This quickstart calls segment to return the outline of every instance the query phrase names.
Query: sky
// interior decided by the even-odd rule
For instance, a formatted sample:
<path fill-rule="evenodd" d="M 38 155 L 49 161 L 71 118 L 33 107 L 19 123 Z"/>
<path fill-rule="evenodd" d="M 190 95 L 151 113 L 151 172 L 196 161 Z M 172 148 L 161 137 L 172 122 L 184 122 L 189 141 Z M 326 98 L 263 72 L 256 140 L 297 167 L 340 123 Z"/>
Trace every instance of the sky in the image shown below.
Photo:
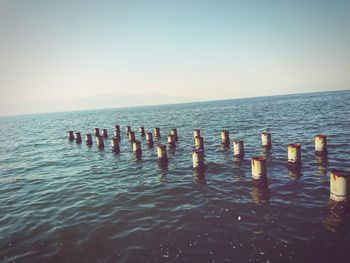
<path fill-rule="evenodd" d="M 296 0 L 247 0 L 241 1 L 207 0 L 158 0 L 92 1 L 0 0 L 0 115 L 7 115 L 143 105 L 224 99 L 350 89 L 350 1 Z"/>

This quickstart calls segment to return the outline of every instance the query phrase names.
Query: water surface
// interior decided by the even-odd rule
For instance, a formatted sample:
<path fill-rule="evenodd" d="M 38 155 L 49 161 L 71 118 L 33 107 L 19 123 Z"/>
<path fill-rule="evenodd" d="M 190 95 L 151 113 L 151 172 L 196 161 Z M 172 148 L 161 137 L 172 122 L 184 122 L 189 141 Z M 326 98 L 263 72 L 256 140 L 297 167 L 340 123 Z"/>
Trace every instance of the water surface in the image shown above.
<path fill-rule="evenodd" d="M 349 262 L 350 250 L 350 221 L 335 231 L 325 226 L 324 221 L 328 214 L 329 182 L 329 171 L 333 169 L 350 169 L 350 91 L 334 92 L 171 105 L 5 117 L 0 119 L 0 249 L 0 262 Z M 168 169 L 159 167 L 155 148 L 148 149 L 143 138 L 137 133 L 142 142 L 143 154 L 141 160 L 136 161 L 124 131 L 127 124 L 137 131 L 142 124 L 148 132 L 160 126 L 162 136 L 156 143 L 165 142 L 171 127 L 177 127 L 179 138 L 176 150 L 169 152 Z M 114 124 L 120 124 L 122 132 L 121 151 L 119 155 L 112 154 L 109 140 L 104 151 L 97 150 L 95 143 L 92 147 L 67 141 L 66 130 L 82 131 L 82 137 L 96 127 L 107 128 L 112 136 Z M 254 188 L 251 183 L 250 158 L 262 154 L 267 155 L 269 187 L 264 190 Z M 192 170 L 191 150 L 193 146 L 193 131 L 199 127 L 204 138 L 207 169 L 202 177 Z M 220 131 L 228 128 L 231 139 L 243 139 L 245 144 L 245 160 L 233 161 L 232 149 L 224 150 L 220 147 Z M 286 164 L 288 143 L 300 143 L 302 147 L 302 176 L 289 173 Z M 315 157 L 313 136 L 320 133 L 328 134 L 328 161 L 323 161 Z M 260 133 L 268 129 L 272 134 L 272 149 L 268 154 L 261 148 Z"/>

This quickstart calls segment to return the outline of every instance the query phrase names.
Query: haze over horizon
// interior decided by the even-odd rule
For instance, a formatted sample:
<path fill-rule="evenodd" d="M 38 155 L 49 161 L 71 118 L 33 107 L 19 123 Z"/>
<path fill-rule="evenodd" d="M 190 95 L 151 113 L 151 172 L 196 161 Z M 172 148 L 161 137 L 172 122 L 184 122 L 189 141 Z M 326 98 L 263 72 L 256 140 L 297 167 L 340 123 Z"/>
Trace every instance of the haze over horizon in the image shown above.
<path fill-rule="evenodd" d="M 37 0 L 29 1 L 0 1 L 0 87 L 0 115 L 7 115 L 74 110 L 198 101 L 325 91 L 350 89 L 350 1 L 279 1 L 275 0 L 229 1 L 50 1 Z"/>

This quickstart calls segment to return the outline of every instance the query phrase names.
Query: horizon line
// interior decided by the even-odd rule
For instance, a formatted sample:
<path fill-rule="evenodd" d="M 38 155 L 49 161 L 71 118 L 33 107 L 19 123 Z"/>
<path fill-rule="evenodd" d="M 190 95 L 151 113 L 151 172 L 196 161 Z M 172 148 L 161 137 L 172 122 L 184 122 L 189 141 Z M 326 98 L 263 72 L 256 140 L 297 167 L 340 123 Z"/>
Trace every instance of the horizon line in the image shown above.
<path fill-rule="evenodd" d="M 58 111 L 38 112 L 26 113 L 3 115 L 2 116 L 0 112 L 0 118 L 14 117 L 18 117 L 36 115 L 52 114 L 59 113 L 71 113 L 75 112 L 94 111 L 99 111 L 115 109 L 122 109 L 142 107 L 162 106 L 171 105 L 176 105 L 196 103 L 202 103 L 220 101 L 234 100 L 258 98 L 269 97 L 290 96 L 294 95 L 311 94 L 323 93 L 342 92 L 350 91 L 350 89 L 340 89 L 338 90 L 319 91 L 311 92 L 301 92 L 281 94 L 270 95 L 266 95 L 247 97 L 227 98 L 223 98 L 208 100 L 207 99 L 201 100 L 195 100 L 187 102 L 162 103 L 156 104 L 133 105 L 128 106 L 104 107 L 99 107 L 86 109 L 66 110 Z"/>

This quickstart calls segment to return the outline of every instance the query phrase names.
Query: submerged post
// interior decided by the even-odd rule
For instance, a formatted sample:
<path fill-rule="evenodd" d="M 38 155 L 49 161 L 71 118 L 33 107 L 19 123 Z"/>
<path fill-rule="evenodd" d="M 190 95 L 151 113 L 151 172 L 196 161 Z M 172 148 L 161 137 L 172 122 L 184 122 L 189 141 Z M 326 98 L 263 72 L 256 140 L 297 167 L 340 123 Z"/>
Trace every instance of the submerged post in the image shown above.
<path fill-rule="evenodd" d="M 85 135 L 86 144 L 90 146 L 91 144 L 92 146 L 92 137 L 91 133 L 89 133 Z"/>
<path fill-rule="evenodd" d="M 271 136 L 270 132 L 266 131 L 264 131 L 263 133 L 262 131 L 261 138 L 262 142 L 262 146 L 266 148 L 271 148 Z"/>
<path fill-rule="evenodd" d="M 114 130 L 120 132 L 120 126 L 119 125 L 115 125 Z"/>
<path fill-rule="evenodd" d="M 154 137 L 158 138 L 159 136 L 160 138 L 160 128 L 159 127 L 155 127 L 154 130 Z"/>
<path fill-rule="evenodd" d="M 73 131 L 67 131 L 67 134 L 69 141 L 73 141 L 74 139 L 74 135 Z"/>
<path fill-rule="evenodd" d="M 102 131 L 102 135 L 104 138 L 108 138 L 108 133 L 107 129 L 103 129 Z"/>
<path fill-rule="evenodd" d="M 316 135 L 314 139 L 315 141 L 315 151 L 316 155 L 323 156 L 327 155 L 327 136 L 322 134 L 318 134 L 320 135 Z"/>
<path fill-rule="evenodd" d="M 119 141 L 118 137 L 113 137 L 111 141 L 112 151 L 112 152 L 117 153 L 119 153 L 120 152 Z"/>
<path fill-rule="evenodd" d="M 222 130 L 221 133 L 221 142 L 222 146 L 227 147 L 229 147 L 230 143 L 229 135 L 229 131 L 227 130 Z"/>
<path fill-rule="evenodd" d="M 100 136 L 99 128 L 94 128 L 94 135 L 96 136 Z"/>
<path fill-rule="evenodd" d="M 267 171 L 266 158 L 262 156 L 256 156 L 258 157 L 253 157 L 251 160 L 252 176 L 252 180 L 254 185 L 259 186 L 263 186 L 267 184 Z"/>
<path fill-rule="evenodd" d="M 82 141 L 81 137 L 81 133 L 80 132 L 76 132 L 75 135 L 77 145 L 78 143 L 79 145 Z"/>
<path fill-rule="evenodd" d="M 170 134 L 174 136 L 175 137 L 175 141 L 178 141 L 178 137 L 177 130 L 176 128 L 172 128 Z"/>
<path fill-rule="evenodd" d="M 131 126 L 126 126 L 126 133 L 128 136 L 129 132 L 131 132 Z"/>
<path fill-rule="evenodd" d="M 198 136 L 194 138 L 195 142 L 195 149 L 199 149 L 204 150 L 204 142 L 203 137 L 199 136 Z"/>
<path fill-rule="evenodd" d="M 164 162 L 162 161 L 166 161 L 168 160 L 167 156 L 166 145 L 160 144 L 158 144 L 157 147 L 157 152 L 158 160 Z"/>
<path fill-rule="evenodd" d="M 299 144 L 289 144 L 288 147 L 288 167 L 292 169 L 299 169 L 301 166 L 301 145 Z"/>
<path fill-rule="evenodd" d="M 145 136 L 145 130 L 143 126 L 142 125 L 139 129 L 139 132 L 141 136 Z"/>
<path fill-rule="evenodd" d="M 194 169 L 203 170 L 204 168 L 204 151 L 201 149 L 195 149 L 193 150 L 192 151 L 192 157 L 193 167 Z M 198 138 L 197 136 L 196 138 Z"/>
<path fill-rule="evenodd" d="M 167 140 L 169 147 L 173 147 L 172 148 L 176 146 L 175 143 L 175 136 L 170 134 L 167 136 Z"/>
<path fill-rule="evenodd" d="M 194 136 L 194 140 L 196 137 L 200 137 L 201 135 L 200 130 L 198 129 L 194 129 L 193 134 Z"/>
<path fill-rule="evenodd" d="M 349 195 L 349 189 L 350 171 L 340 170 L 333 170 L 330 174 L 330 199 L 329 203 L 330 209 L 331 214 L 337 217 L 342 217 L 345 213 L 345 211 L 348 207 L 349 198 L 348 193 Z"/>
<path fill-rule="evenodd" d="M 153 140 L 153 136 L 151 132 L 147 132 L 146 135 L 146 140 L 148 145 L 151 146 L 154 144 Z"/>
<path fill-rule="evenodd" d="M 97 147 L 101 149 L 104 148 L 104 144 L 103 137 L 99 135 L 100 136 L 96 136 L 96 143 Z"/>
<path fill-rule="evenodd" d="M 233 143 L 233 153 L 234 157 L 239 158 L 243 158 L 244 156 L 244 145 L 243 140 L 234 140 Z"/>

